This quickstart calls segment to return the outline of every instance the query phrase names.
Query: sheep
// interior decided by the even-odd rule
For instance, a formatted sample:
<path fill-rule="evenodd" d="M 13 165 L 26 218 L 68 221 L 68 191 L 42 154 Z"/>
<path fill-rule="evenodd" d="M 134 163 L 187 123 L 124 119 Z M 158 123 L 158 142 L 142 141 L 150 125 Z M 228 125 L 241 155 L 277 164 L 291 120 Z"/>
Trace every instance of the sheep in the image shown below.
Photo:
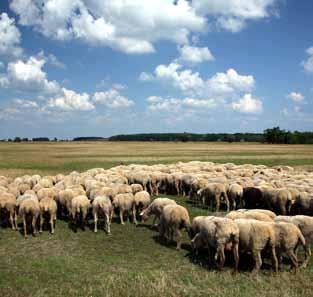
<path fill-rule="evenodd" d="M 17 224 L 16 204 L 16 199 L 14 195 L 10 193 L 9 193 L 4 192 L 0 193 L 0 211 L 3 209 L 9 213 L 9 218 L 12 230 L 16 230 L 18 229 Z"/>
<path fill-rule="evenodd" d="M 194 237 L 191 242 L 193 249 L 198 249 L 201 247 L 208 248 L 210 253 L 211 248 L 215 249 L 215 254 L 214 258 L 219 270 L 223 269 L 225 261 L 225 250 L 232 250 L 234 257 L 234 271 L 237 272 L 238 271 L 239 257 L 239 253 L 238 249 L 239 243 L 239 229 L 235 222 L 231 220 L 226 218 L 216 217 L 206 217 L 199 220 L 201 225 L 200 230 Z"/>
<path fill-rule="evenodd" d="M 313 197 L 306 192 L 299 192 L 299 193 L 295 200 L 293 207 L 295 214 L 299 214 L 306 215 L 310 216 L 313 215 Z"/>
<path fill-rule="evenodd" d="M 36 225 L 37 220 L 40 214 L 40 208 L 38 199 L 33 196 L 31 196 L 26 199 L 23 199 L 20 204 L 19 209 L 19 214 L 22 218 L 23 220 L 24 234 L 25 239 L 27 236 L 27 227 L 26 216 L 29 215 L 32 217 L 32 232 L 34 236 L 35 236 L 37 232 Z"/>
<path fill-rule="evenodd" d="M 244 207 L 248 209 L 259 208 L 264 208 L 265 204 L 263 198 L 263 193 L 262 188 L 258 187 L 252 187 L 248 186 L 250 187 L 245 187 L 243 190 L 243 195 L 242 200 L 243 202 L 241 207 Z"/>
<path fill-rule="evenodd" d="M 276 222 L 287 222 L 292 223 L 299 228 L 304 237 L 306 242 L 307 248 L 305 251 L 305 259 L 302 265 L 303 268 L 305 268 L 309 262 L 311 255 L 310 245 L 312 245 L 313 241 L 313 217 L 302 215 L 298 215 L 294 216 L 277 216 L 275 219 Z"/>
<path fill-rule="evenodd" d="M 306 244 L 305 239 L 298 227 L 291 223 L 283 222 L 273 222 L 274 227 L 276 240 L 275 242 L 276 254 L 279 255 L 284 252 L 290 258 L 291 262 L 291 268 L 294 268 L 296 273 L 298 268 L 298 260 L 296 254 L 294 252 L 300 243 L 303 246 L 305 251 L 307 252 L 307 248 Z"/>
<path fill-rule="evenodd" d="M 262 212 L 254 211 L 249 211 L 245 212 L 239 211 L 230 211 L 225 217 L 233 220 L 240 219 L 254 219 L 260 221 L 265 221 L 272 222 L 273 220 L 271 217 L 266 214 Z"/>
<path fill-rule="evenodd" d="M 201 197 L 199 198 L 202 199 L 203 205 L 210 205 L 209 202 L 215 201 L 216 205 L 216 212 L 218 212 L 220 208 L 220 204 L 223 198 L 225 200 L 228 212 L 230 207 L 229 202 L 229 200 L 226 192 L 226 188 L 224 184 L 220 183 L 210 183 L 212 184 L 208 184 L 205 188 L 200 189 L 197 194 Z"/>
<path fill-rule="evenodd" d="M 77 216 L 81 215 L 82 230 L 84 227 L 85 222 L 90 206 L 90 202 L 86 195 L 78 195 L 71 200 L 70 213 L 73 221 L 76 221 L 76 226 L 77 224 Z"/>
<path fill-rule="evenodd" d="M 243 205 L 243 200 L 242 202 L 243 194 L 243 187 L 240 185 L 236 183 L 230 185 L 227 192 L 231 204 L 234 210 L 235 208 L 236 210 L 236 205 L 238 205 L 239 204 L 242 209 Z"/>
<path fill-rule="evenodd" d="M 144 191 L 143 190 L 143 186 L 140 184 L 132 184 L 129 186 L 131 186 L 133 194 L 134 195 L 138 192 Z"/>
<path fill-rule="evenodd" d="M 154 215 L 153 225 L 154 227 L 157 219 L 160 220 L 160 217 L 164 207 L 167 205 L 171 204 L 175 204 L 177 203 L 173 200 L 168 198 L 155 198 L 157 199 L 153 200 L 151 204 L 144 210 L 140 213 L 141 219 L 144 223 L 149 217 L 149 216 Z"/>
<path fill-rule="evenodd" d="M 97 232 L 97 228 L 98 218 L 101 212 L 104 215 L 105 219 L 105 231 L 109 234 L 111 233 L 110 229 L 110 225 L 112 220 L 113 214 L 113 207 L 110 198 L 106 196 L 98 196 L 93 200 L 92 205 L 92 209 L 94 220 L 94 230 L 95 234 Z"/>
<path fill-rule="evenodd" d="M 277 215 L 273 212 L 269 210 L 261 209 L 238 209 L 235 211 L 239 212 L 250 213 L 256 213 L 254 212 L 262 213 L 270 217 L 270 218 L 274 220 Z"/>
<path fill-rule="evenodd" d="M 44 198 L 48 197 L 52 199 L 54 199 L 56 197 L 56 193 L 54 189 L 52 188 L 41 188 L 41 189 L 37 191 L 37 196 L 39 201 L 43 199 Z"/>
<path fill-rule="evenodd" d="M 286 215 L 291 212 L 290 211 L 293 202 L 291 193 L 286 189 L 268 189 L 263 192 L 263 195 L 266 202 L 269 208 L 270 209 L 280 213 L 282 215 Z"/>
<path fill-rule="evenodd" d="M 191 226 L 188 233 L 190 240 L 192 240 L 198 232 L 199 233 L 205 226 L 205 222 L 209 219 L 211 219 L 215 217 L 213 216 L 196 216 L 192 221 Z"/>
<path fill-rule="evenodd" d="M 146 191 L 142 191 L 138 192 L 134 195 L 133 210 L 134 223 L 137 224 L 137 219 L 136 221 L 137 214 L 139 214 L 141 213 L 143 209 L 147 208 L 151 201 L 150 194 Z"/>
<path fill-rule="evenodd" d="M 175 204 L 165 205 L 161 214 L 160 221 L 160 226 L 159 233 L 161 238 L 164 237 L 171 240 L 175 239 L 177 243 L 176 248 L 177 250 L 181 248 L 181 243 L 182 235 L 180 230 L 184 228 L 188 231 L 190 227 L 190 220 L 189 215 L 187 209 L 179 205 Z"/>
<path fill-rule="evenodd" d="M 56 221 L 57 205 L 56 201 L 54 200 L 50 197 L 44 197 L 46 198 L 42 198 L 39 202 L 40 210 L 40 231 L 38 232 L 42 233 L 42 229 L 44 221 L 44 214 L 47 213 L 49 214 L 49 219 L 51 230 L 51 234 L 54 234 L 54 226 Z"/>
<path fill-rule="evenodd" d="M 115 196 L 113 199 L 112 206 L 113 204 L 114 209 L 119 210 L 120 223 L 123 225 L 125 224 L 123 218 L 124 214 L 133 211 L 133 221 L 136 222 L 135 214 L 133 210 L 134 196 L 132 193 L 123 193 Z"/>
<path fill-rule="evenodd" d="M 271 223 L 265 222 L 260 221 L 252 219 L 237 219 L 233 221 L 238 225 L 239 231 L 239 247 L 241 251 L 247 251 L 252 253 L 253 258 L 255 262 L 255 265 L 252 271 L 252 275 L 255 275 L 260 269 L 262 264 L 261 251 L 268 247 L 271 253 L 272 261 L 275 271 L 279 270 L 278 269 L 278 264 L 275 247 L 275 231 Z"/>

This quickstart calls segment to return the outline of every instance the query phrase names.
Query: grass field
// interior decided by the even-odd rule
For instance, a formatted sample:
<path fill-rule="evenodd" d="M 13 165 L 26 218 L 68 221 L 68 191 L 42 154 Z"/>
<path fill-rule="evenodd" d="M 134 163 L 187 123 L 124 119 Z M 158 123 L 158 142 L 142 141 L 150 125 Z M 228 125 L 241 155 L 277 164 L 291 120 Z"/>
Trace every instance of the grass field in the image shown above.
<path fill-rule="evenodd" d="M 181 251 L 176 251 L 174 245 L 166 245 L 159 240 L 156 232 L 143 225 L 136 227 L 128 222 L 124 227 L 114 222 L 111 229 L 112 235 L 108 236 L 99 229 L 97 234 L 92 232 L 92 219 L 89 227 L 84 231 L 80 230 L 76 233 L 69 228 L 67 222 L 58 220 L 55 235 L 51 235 L 46 231 L 40 236 L 24 239 L 20 232 L 14 232 L 5 228 L 0 228 L 0 296 L 156 296 L 277 296 L 281 297 L 312 296 L 313 286 L 313 269 L 312 260 L 308 268 L 295 275 L 289 272 L 286 264 L 276 276 L 266 266 L 256 278 L 251 278 L 247 268 L 243 266 L 241 274 L 233 275 L 230 265 L 221 273 L 207 267 L 205 255 L 196 260 L 191 256 L 187 236 Z M 313 169 L 313 146 L 294 146 L 247 144 L 199 143 L 104 143 L 70 143 L 16 144 L 0 143 L 0 174 L 12 176 L 39 173 L 44 174 L 67 173 L 73 170 L 81 171 L 93 167 L 109 167 L 122 163 L 167 163 L 179 161 L 202 160 L 221 162 L 247 163 L 273 165 L 283 164 Z M 207 214 L 206 210 L 194 207 L 181 197 L 174 197 L 178 202 L 188 208 L 191 217 Z"/>

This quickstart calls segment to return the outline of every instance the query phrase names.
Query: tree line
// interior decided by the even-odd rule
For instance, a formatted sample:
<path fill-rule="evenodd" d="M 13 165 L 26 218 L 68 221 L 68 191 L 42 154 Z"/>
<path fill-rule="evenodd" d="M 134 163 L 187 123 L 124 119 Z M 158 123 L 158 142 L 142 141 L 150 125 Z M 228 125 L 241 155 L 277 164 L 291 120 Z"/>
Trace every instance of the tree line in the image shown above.
<path fill-rule="evenodd" d="M 124 134 L 112 136 L 108 138 L 98 137 L 76 137 L 70 140 L 66 139 L 59 139 L 55 138 L 51 139 L 47 137 L 27 138 L 16 137 L 11 139 L 4 139 L 1 141 L 18 142 L 26 142 L 30 141 L 37 142 L 60 141 L 153 141 L 168 142 L 172 141 L 177 142 L 214 142 L 218 141 L 225 142 L 257 142 L 275 144 L 313 144 L 313 132 L 303 132 L 295 131 L 293 132 L 281 129 L 277 127 L 265 129 L 263 133 L 209 133 L 205 134 L 187 133 L 154 133 L 132 134 Z"/>

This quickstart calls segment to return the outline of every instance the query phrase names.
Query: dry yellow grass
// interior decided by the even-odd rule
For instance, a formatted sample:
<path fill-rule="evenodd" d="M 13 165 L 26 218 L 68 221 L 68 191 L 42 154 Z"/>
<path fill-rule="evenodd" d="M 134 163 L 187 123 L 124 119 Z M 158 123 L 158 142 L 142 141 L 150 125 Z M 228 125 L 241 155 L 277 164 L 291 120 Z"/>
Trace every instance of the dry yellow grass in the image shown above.
<path fill-rule="evenodd" d="M 66 173 L 75 170 L 85 170 L 92 167 L 102 167 L 107 168 L 122 163 L 126 164 L 133 163 L 144 163 L 148 164 L 157 163 L 168 163 L 180 161 L 186 161 L 197 160 L 219 162 L 233 162 L 239 164 L 246 163 L 272 165 L 276 165 L 281 164 L 295 166 L 306 166 L 307 169 L 311 169 L 313 165 L 313 146 L 309 145 L 274 145 L 251 143 L 177 143 L 171 142 L 167 143 L 155 142 L 59 142 L 57 143 L 52 142 L 48 143 L 0 143 L 0 174 L 12 176 L 37 173 L 46 174 L 54 174 L 60 172 Z"/>

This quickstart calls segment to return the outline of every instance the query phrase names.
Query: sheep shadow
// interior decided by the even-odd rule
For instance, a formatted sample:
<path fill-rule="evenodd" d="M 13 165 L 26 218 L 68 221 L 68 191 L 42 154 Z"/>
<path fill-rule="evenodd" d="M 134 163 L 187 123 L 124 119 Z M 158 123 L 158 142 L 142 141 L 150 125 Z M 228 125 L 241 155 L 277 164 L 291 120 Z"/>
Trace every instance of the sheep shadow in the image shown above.
<path fill-rule="evenodd" d="M 158 244 L 165 247 L 173 249 L 177 249 L 176 248 L 177 243 L 175 241 L 164 239 L 166 238 L 162 237 L 158 234 L 153 236 L 152 235 L 152 239 Z M 183 243 L 181 245 L 181 250 L 186 250 L 184 251 L 190 252 L 191 248 L 189 244 Z"/>

